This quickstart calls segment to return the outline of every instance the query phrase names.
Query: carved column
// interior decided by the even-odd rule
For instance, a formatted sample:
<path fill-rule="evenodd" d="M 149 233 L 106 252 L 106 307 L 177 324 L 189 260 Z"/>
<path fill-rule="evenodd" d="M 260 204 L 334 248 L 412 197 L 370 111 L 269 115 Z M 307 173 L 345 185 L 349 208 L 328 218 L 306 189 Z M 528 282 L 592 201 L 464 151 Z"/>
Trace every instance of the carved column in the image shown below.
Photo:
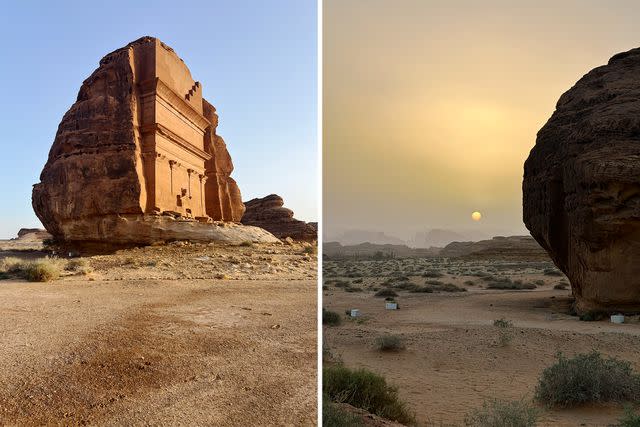
<path fill-rule="evenodd" d="M 170 187 L 171 195 L 175 194 L 174 193 L 173 188 L 173 167 L 177 162 L 174 160 L 169 160 L 170 174 Z"/>
<path fill-rule="evenodd" d="M 204 191 L 205 185 L 207 178 L 204 174 L 199 174 L 200 188 L 200 200 L 201 216 L 207 216 L 207 215 L 204 204 Z"/>

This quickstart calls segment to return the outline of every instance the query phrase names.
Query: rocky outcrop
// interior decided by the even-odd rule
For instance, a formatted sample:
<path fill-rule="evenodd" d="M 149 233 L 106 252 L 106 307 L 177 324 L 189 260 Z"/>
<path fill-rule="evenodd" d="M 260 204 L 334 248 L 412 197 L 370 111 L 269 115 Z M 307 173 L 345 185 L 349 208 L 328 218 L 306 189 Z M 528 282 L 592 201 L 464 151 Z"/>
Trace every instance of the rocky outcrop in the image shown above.
<path fill-rule="evenodd" d="M 295 240 L 304 241 L 312 241 L 317 240 L 317 223 L 308 223 L 293 218 L 294 214 L 290 209 L 284 208 L 284 201 L 279 195 L 272 194 L 263 198 L 259 198 L 253 199 L 245 203 L 246 210 L 242 219 L 242 224 L 255 226 L 263 228 L 281 239 L 289 237 Z"/>
<path fill-rule="evenodd" d="M 53 237 L 45 230 L 37 228 L 22 228 L 17 232 L 18 239 L 23 240 L 44 240 Z"/>
<path fill-rule="evenodd" d="M 533 238 L 529 236 L 511 236 L 507 237 L 497 236 L 491 239 L 476 241 L 478 242 L 453 242 L 447 245 L 440 251 L 439 256 L 444 257 L 475 259 L 498 260 L 545 261 L 549 261 L 549 256 Z"/>
<path fill-rule="evenodd" d="M 171 48 L 154 37 L 143 37 L 105 56 L 95 71 L 82 84 L 76 101 L 62 119 L 38 184 L 34 185 L 32 201 L 35 212 L 47 230 L 59 241 L 83 241 L 99 239 L 109 243 L 118 243 L 141 236 L 141 243 L 147 242 L 149 234 L 163 239 L 166 230 L 174 227 L 173 218 L 192 220 L 189 235 L 197 228 L 207 235 L 212 235 L 204 224 L 214 221 L 239 222 L 244 211 L 238 186 L 230 176 L 234 166 L 223 139 L 216 133 L 218 117 L 213 106 L 202 98 L 202 84 L 193 80 L 187 67 Z M 123 217 L 132 235 L 125 236 L 117 231 Z M 137 233 L 134 218 L 140 222 L 141 231 Z M 156 224 L 160 227 L 152 231 L 146 230 Z M 163 213 L 171 214 L 172 220 L 164 218 Z M 172 231 L 169 236 L 181 238 Z"/>
<path fill-rule="evenodd" d="M 640 48 L 615 55 L 606 65 L 594 69 L 581 78 L 573 87 L 561 96 L 550 119 L 538 133 L 536 143 L 524 165 L 523 202 L 524 221 L 531 234 L 550 255 L 554 262 L 568 277 L 571 283 L 578 311 L 640 312 L 640 197 Z"/>

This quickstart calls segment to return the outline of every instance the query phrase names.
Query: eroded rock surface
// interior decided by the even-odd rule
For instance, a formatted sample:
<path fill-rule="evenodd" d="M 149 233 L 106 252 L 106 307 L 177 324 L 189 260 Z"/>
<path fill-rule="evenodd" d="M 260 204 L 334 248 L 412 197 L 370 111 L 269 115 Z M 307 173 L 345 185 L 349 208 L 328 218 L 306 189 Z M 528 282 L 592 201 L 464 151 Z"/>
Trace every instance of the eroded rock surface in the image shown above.
<path fill-rule="evenodd" d="M 302 241 L 312 241 L 317 240 L 317 223 L 307 223 L 294 218 L 294 212 L 284 207 L 284 201 L 280 196 L 272 194 L 262 198 L 253 199 L 245 203 L 246 210 L 242 219 L 243 224 L 255 226 L 263 228 L 282 240 L 283 239 L 289 237 L 295 240 Z"/>
<path fill-rule="evenodd" d="M 32 199 L 34 210 L 47 230 L 57 239 L 67 241 L 100 240 L 118 244 L 124 234 L 118 225 L 127 224 L 128 240 L 137 239 L 142 243 L 169 235 L 176 238 L 174 218 L 197 222 L 187 227 L 191 236 L 194 229 L 202 230 L 204 236 L 214 234 L 205 225 L 214 221 L 239 222 L 244 212 L 239 188 L 231 176 L 233 165 L 224 141 L 216 132 L 218 121 L 215 108 L 202 97 L 202 85 L 193 79 L 188 68 L 170 47 L 153 37 L 143 37 L 105 56 L 97 69 L 83 82 L 76 101 L 62 119 L 38 184 L 34 186 Z M 138 230 L 133 219 L 141 221 Z"/>
<path fill-rule="evenodd" d="M 524 166 L 523 196 L 524 222 L 534 238 L 546 249 L 555 263 L 570 279 L 578 311 L 640 312 L 640 49 L 633 50 L 613 56 L 607 65 L 595 68 L 578 81 L 574 86 L 560 97 L 553 115 L 538 133 L 536 143 Z"/>

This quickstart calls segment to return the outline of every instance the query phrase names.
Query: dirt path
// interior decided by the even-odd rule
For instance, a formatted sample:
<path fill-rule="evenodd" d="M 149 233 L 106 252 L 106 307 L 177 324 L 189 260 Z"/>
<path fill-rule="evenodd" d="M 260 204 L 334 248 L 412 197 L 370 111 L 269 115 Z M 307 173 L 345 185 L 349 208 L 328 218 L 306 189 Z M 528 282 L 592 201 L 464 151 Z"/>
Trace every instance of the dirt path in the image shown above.
<path fill-rule="evenodd" d="M 348 320 L 338 327 L 325 327 L 325 345 L 348 366 L 364 367 L 385 375 L 388 381 L 398 386 L 401 397 L 409 403 L 420 422 L 429 425 L 462 425 L 465 414 L 489 398 L 516 399 L 532 397 L 541 371 L 552 363 L 558 350 L 568 355 L 594 350 L 631 361 L 640 371 L 640 324 L 613 325 L 607 322 L 583 322 L 564 313 L 569 303 L 568 292 L 546 289 L 532 291 L 496 291 L 484 290 L 453 294 L 420 294 L 402 293 L 399 298 L 401 311 L 385 311 L 383 299 L 373 297 L 371 292 L 348 293 L 341 290 L 325 292 L 324 306 L 341 314 L 348 308 L 359 308 L 365 316 L 359 320 Z M 545 411 L 540 425 L 567 426 L 607 426 L 615 423 L 622 411 L 620 405 L 605 405 L 565 410 Z M 401 335 L 408 346 L 406 350 L 398 353 L 380 353 L 373 349 L 374 339 L 383 334 Z M 498 345 L 499 332 L 491 322 L 502 317 L 514 321 L 514 340 L 505 347 Z"/>
<path fill-rule="evenodd" d="M 0 281 L 0 411 L 0 424 L 19 425 L 266 425 L 316 425 L 316 281 L 305 277 L 315 267 L 315 261 L 303 269 L 279 278 L 273 274 L 271 280 L 247 280 L 240 278 L 210 279 L 152 280 L 142 278 L 141 268 L 135 269 L 136 279 L 127 279 L 121 267 L 103 268 L 105 256 L 90 261 L 98 270 L 89 277 L 69 277 L 49 283 L 30 283 L 12 280 Z"/>

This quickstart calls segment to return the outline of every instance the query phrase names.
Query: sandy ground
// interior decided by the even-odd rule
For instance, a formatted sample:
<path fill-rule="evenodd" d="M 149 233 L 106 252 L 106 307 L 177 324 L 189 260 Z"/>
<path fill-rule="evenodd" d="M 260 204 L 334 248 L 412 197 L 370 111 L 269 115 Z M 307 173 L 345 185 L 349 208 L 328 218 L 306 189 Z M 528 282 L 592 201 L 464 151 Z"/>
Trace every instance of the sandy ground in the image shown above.
<path fill-rule="evenodd" d="M 164 247 L 150 247 L 85 258 L 93 271 L 86 275 L 72 274 L 50 283 L 30 283 L 13 279 L 0 281 L 0 424 L 7 425 L 316 425 L 316 256 L 306 254 L 301 246 L 260 245 L 252 247 L 177 244 Z"/>
<path fill-rule="evenodd" d="M 384 375 L 390 383 L 398 386 L 400 397 L 408 403 L 421 425 L 463 425 L 464 415 L 488 398 L 511 399 L 532 398 L 541 370 L 552 364 L 558 351 L 568 355 L 595 350 L 630 361 L 640 371 L 640 325 L 636 317 L 630 324 L 616 325 L 606 322 L 583 322 L 567 314 L 571 303 L 570 290 L 554 290 L 553 285 L 561 278 L 545 276 L 540 271 L 514 268 L 512 276 L 527 280 L 544 280 L 544 284 L 531 291 L 488 290 L 477 282 L 466 287 L 468 292 L 448 293 L 412 293 L 398 290 L 400 311 L 385 310 L 384 298 L 375 298 L 372 289 L 380 288 L 380 277 L 367 275 L 369 266 L 358 270 L 365 276 L 363 281 L 353 285 L 362 288 L 360 292 L 347 292 L 330 284 L 325 288 L 323 306 L 342 314 L 349 308 L 360 308 L 363 317 L 349 320 L 345 315 L 341 326 L 324 327 L 324 346 L 332 355 L 351 367 L 364 367 Z M 539 426 L 606 426 L 615 424 L 622 412 L 622 405 L 610 404 L 563 410 L 544 410 Z M 383 334 L 401 335 L 407 350 L 391 353 L 382 353 L 374 349 L 374 339 Z M 499 345 L 499 329 L 491 324 L 500 317 L 514 322 L 512 342 L 505 346 Z M 461 285 L 474 277 L 446 274 L 440 280 Z M 424 278 L 411 276 L 410 281 L 423 284 Z M 331 274 L 345 272 L 330 266 Z M 467 269 L 462 262 L 456 272 Z"/>

